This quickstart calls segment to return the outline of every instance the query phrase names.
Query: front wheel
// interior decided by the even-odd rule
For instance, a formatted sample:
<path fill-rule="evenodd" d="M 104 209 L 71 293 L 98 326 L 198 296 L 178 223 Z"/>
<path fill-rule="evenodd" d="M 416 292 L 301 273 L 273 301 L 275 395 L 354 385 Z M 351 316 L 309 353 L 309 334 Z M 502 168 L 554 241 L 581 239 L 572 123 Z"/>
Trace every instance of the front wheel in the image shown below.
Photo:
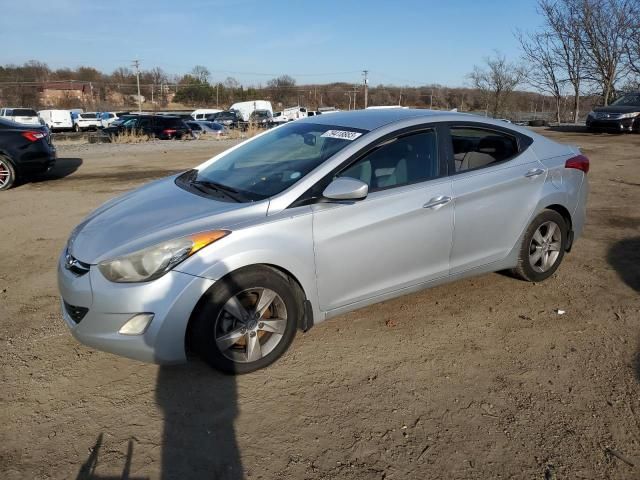
<path fill-rule="evenodd" d="M 566 221 L 558 212 L 551 210 L 543 210 L 530 224 L 525 234 L 521 248 L 517 267 L 512 271 L 516 276 L 524 280 L 532 282 L 540 282 L 550 277 L 558 268 L 563 258 L 566 248 L 568 234 Z"/>
<path fill-rule="evenodd" d="M 228 275 L 216 283 L 200 302 L 192 319 L 192 326 L 190 330 L 190 342 L 200 356 L 213 367 L 224 372 L 238 374 L 247 373 L 266 367 L 278 359 L 287 350 L 295 335 L 299 319 L 304 311 L 300 293 L 296 284 L 283 274 L 269 267 L 257 266 L 239 270 Z"/>

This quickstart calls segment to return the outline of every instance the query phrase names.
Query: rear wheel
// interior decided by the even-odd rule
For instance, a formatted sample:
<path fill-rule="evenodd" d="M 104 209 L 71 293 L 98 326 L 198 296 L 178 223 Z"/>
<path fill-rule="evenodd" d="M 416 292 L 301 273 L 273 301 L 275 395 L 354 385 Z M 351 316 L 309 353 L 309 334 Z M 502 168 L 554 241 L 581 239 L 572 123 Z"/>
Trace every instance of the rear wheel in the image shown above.
<path fill-rule="evenodd" d="M 3 156 L 0 156 L 0 190 L 6 190 L 12 187 L 16 180 L 16 176 L 15 169 L 9 159 Z"/>
<path fill-rule="evenodd" d="M 199 355 L 213 367 L 224 372 L 240 374 L 251 372 L 269 365 L 279 358 L 287 349 L 295 336 L 298 320 L 303 313 L 302 301 L 296 285 L 289 278 L 272 268 L 259 266 L 236 271 L 216 283 L 201 301 L 192 319 L 193 325 L 190 329 L 191 343 Z"/>
<path fill-rule="evenodd" d="M 563 258 L 566 248 L 568 234 L 566 222 L 560 214 L 552 210 L 544 210 L 531 223 L 525 234 L 521 248 L 518 265 L 513 271 L 515 275 L 524 280 L 532 282 L 543 281 L 555 273 Z"/>

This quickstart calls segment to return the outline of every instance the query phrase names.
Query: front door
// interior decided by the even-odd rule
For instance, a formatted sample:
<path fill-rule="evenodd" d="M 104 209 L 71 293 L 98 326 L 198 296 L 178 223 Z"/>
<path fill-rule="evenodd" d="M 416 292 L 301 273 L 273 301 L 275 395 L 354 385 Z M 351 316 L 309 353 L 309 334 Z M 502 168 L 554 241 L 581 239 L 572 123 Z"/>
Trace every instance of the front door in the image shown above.
<path fill-rule="evenodd" d="M 321 309 L 327 311 L 416 284 L 448 275 L 453 223 L 453 209 L 451 181 L 442 170 L 439 159 L 438 136 L 435 129 L 425 129 L 386 142 L 345 168 L 338 176 L 347 176 L 359 179 L 369 184 L 370 193 L 365 199 L 349 204 L 320 203 L 314 206 L 313 230 L 318 288 Z"/>

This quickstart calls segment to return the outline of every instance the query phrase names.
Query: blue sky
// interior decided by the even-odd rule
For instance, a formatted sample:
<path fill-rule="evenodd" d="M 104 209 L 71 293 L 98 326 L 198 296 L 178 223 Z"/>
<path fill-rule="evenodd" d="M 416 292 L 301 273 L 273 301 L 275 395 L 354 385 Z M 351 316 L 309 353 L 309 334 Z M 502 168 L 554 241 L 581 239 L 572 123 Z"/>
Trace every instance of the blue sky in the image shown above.
<path fill-rule="evenodd" d="M 370 70 L 371 84 L 388 83 L 411 85 L 438 83 L 454 86 L 465 85 L 465 75 L 497 48 L 513 60 L 519 55 L 518 47 L 513 35 L 516 29 L 533 30 L 541 23 L 533 0 L 385 0 L 354 1 L 216 0 L 58 0 L 52 1 L 0 0 L 0 64 L 19 63 L 32 59 L 43 61 L 53 68 L 87 65 L 109 72 L 120 66 L 129 66 L 133 58 L 140 58 L 143 68 L 160 67 L 169 73 L 184 74 L 197 64 L 203 64 L 212 71 L 212 80 L 221 80 L 231 75 L 246 84 L 264 83 L 277 74 L 290 74 L 300 83 L 340 81 L 360 82 L 362 68 Z"/>

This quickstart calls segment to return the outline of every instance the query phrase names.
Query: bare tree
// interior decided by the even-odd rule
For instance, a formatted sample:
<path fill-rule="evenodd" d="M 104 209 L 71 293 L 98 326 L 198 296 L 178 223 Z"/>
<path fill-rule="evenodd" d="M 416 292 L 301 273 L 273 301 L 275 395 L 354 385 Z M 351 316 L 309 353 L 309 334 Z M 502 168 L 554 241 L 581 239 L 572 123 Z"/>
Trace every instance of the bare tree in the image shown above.
<path fill-rule="evenodd" d="M 520 32 L 517 36 L 523 52 L 523 59 L 528 68 L 524 72 L 526 82 L 542 93 L 550 94 L 554 99 L 556 114 L 556 122 L 561 123 L 561 105 L 563 81 L 561 68 L 562 64 L 562 59 L 559 55 L 559 48 L 553 35 L 545 32 L 540 32 L 525 34 Z"/>
<path fill-rule="evenodd" d="M 285 74 L 278 77 L 272 79 L 267 82 L 267 86 L 271 88 L 280 88 L 295 87 L 296 83 L 295 79 L 290 76 Z"/>
<path fill-rule="evenodd" d="M 609 103 L 615 92 L 616 83 L 628 73 L 627 55 L 628 47 L 628 39 L 633 36 L 638 6 L 638 0 L 575 0 L 579 8 L 578 12 L 583 36 L 582 40 L 587 61 L 586 66 L 589 78 L 600 86 L 605 106 Z"/>
<path fill-rule="evenodd" d="M 573 96 L 573 120 L 576 124 L 579 118 L 580 104 L 585 58 L 582 42 L 579 11 L 579 6 L 577 0 L 539 0 L 538 8 L 545 21 L 544 31 L 553 37 L 555 53 L 562 70 L 562 80 L 571 85 Z"/>
<path fill-rule="evenodd" d="M 204 66 L 200 65 L 196 65 L 191 71 L 191 75 L 195 78 L 201 83 L 208 83 L 211 74 L 209 70 Z"/>
<path fill-rule="evenodd" d="M 481 91 L 487 108 L 493 117 L 503 116 L 507 101 L 516 86 L 522 82 L 523 78 L 523 70 L 518 66 L 508 62 L 505 56 L 498 52 L 496 52 L 494 57 L 485 58 L 486 68 L 475 66 L 469 77 L 474 87 Z"/>
<path fill-rule="evenodd" d="M 640 11 L 636 9 L 632 23 L 633 25 L 627 45 L 627 59 L 630 71 L 638 78 L 640 75 Z"/>

